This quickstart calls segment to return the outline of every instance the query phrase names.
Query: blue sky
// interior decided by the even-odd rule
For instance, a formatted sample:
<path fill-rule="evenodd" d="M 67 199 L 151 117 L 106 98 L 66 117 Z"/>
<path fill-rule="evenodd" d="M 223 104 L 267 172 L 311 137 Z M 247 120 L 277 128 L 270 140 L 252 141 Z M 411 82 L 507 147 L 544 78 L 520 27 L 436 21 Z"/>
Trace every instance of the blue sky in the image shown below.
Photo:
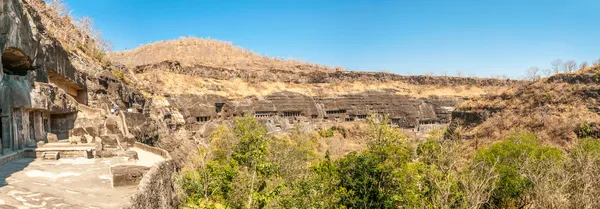
<path fill-rule="evenodd" d="M 591 62 L 600 58 L 600 0 L 564 0 L 463 0 L 451 1 L 434 0 L 360 1 L 356 0 L 274 1 L 251 0 L 237 1 L 153 0 L 65 0 L 75 16 L 91 16 L 106 38 L 114 43 L 114 50 L 132 49 L 142 44 L 163 40 L 175 39 L 182 36 L 208 37 L 230 41 L 239 46 L 271 56 L 300 59 L 332 66 L 342 66 L 351 70 L 374 71 L 388 71 L 401 74 L 423 74 L 429 72 L 455 74 L 459 71 L 466 75 L 486 76 L 504 74 L 515 77 L 523 75 L 528 67 L 535 66 L 548 69 L 551 61 L 557 58 Z"/>

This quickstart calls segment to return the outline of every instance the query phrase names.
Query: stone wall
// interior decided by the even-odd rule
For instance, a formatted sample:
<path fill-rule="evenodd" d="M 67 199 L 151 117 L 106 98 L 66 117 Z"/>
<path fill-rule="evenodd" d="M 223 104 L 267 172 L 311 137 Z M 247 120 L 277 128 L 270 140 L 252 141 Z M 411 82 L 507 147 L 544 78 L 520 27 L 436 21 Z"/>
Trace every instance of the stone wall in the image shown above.
<path fill-rule="evenodd" d="M 137 192 L 131 196 L 129 204 L 121 208 L 132 209 L 145 209 L 149 208 L 158 209 L 174 208 L 175 198 L 173 176 L 175 172 L 175 167 L 173 161 L 168 153 L 164 150 L 139 143 L 136 142 L 135 147 L 164 157 L 167 160 L 155 163 L 144 176 L 139 184 Z"/>

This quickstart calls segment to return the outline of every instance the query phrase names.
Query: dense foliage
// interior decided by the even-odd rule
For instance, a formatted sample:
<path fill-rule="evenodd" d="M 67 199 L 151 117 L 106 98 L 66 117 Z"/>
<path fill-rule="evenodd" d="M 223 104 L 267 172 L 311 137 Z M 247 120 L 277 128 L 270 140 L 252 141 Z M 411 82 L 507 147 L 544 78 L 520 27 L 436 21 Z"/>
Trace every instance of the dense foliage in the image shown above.
<path fill-rule="evenodd" d="M 297 131 L 283 137 L 272 137 L 267 135 L 264 127 L 251 118 L 239 118 L 231 128 L 223 126 L 212 133 L 210 146 L 201 148 L 188 167 L 183 169 L 177 179 L 178 190 L 184 201 L 183 208 L 592 208 L 600 203 L 596 200 L 600 192 L 600 141 L 589 138 L 582 139 L 569 152 L 542 144 L 534 134 L 524 133 L 515 134 L 503 141 L 481 149 L 471 159 L 462 159 L 456 141 L 441 139 L 442 132 L 432 133 L 430 138 L 423 140 L 409 140 L 388 124 L 387 119 L 371 117 L 369 121 L 369 144 L 363 151 L 349 153 L 338 159 L 332 159 L 327 152 L 321 157 L 315 150 L 323 133 L 301 133 Z"/>

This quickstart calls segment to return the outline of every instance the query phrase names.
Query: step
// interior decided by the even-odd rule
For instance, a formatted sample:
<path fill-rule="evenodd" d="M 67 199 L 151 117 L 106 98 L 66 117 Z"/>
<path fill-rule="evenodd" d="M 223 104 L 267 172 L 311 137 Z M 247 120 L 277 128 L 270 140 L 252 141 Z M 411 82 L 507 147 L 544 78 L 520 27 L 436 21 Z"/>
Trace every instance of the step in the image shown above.
<path fill-rule="evenodd" d="M 42 159 L 45 160 L 58 160 L 60 157 L 60 152 L 58 151 L 50 151 L 48 152 L 44 152 L 42 155 Z"/>
<path fill-rule="evenodd" d="M 77 144 L 65 143 L 48 143 L 39 148 L 80 148 L 84 147 L 85 148 L 93 147 L 96 145 L 93 143 L 81 143 Z"/>

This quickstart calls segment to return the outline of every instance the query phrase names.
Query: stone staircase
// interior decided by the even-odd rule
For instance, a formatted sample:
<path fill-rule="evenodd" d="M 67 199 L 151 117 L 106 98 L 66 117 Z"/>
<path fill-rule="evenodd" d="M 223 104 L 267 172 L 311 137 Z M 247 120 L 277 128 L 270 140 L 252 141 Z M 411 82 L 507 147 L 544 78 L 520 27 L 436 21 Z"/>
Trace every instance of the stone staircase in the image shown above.
<path fill-rule="evenodd" d="M 106 116 L 103 133 L 100 137 L 102 140 L 105 148 L 115 148 L 115 146 L 123 151 L 127 149 L 128 147 L 132 146 L 135 141 L 135 137 L 131 134 L 130 134 L 127 126 L 125 117 L 122 111 L 120 111 L 119 115 L 114 115 L 110 114 Z M 110 120 L 112 128 L 108 126 Z M 116 129 L 114 127 L 116 124 Z"/>
<path fill-rule="evenodd" d="M 46 152 L 43 152 L 42 155 L 42 159 L 45 160 L 58 160 L 60 157 L 60 151 L 50 151 Z"/>
<path fill-rule="evenodd" d="M 40 143 L 37 148 L 30 148 L 28 152 L 32 153 L 33 157 L 51 160 L 57 160 L 60 158 L 83 157 L 89 159 L 90 155 L 99 157 L 106 156 L 111 156 L 117 153 L 124 152 L 136 142 L 135 138 L 129 131 L 126 122 L 125 116 L 122 111 L 117 115 L 111 114 L 104 110 L 90 107 L 80 104 L 79 112 L 77 114 L 77 118 L 74 124 L 74 128 L 70 130 L 68 140 L 50 140 L 48 144 Z"/>
<path fill-rule="evenodd" d="M 92 158 L 95 153 L 95 148 L 93 144 L 73 144 L 66 142 L 60 142 L 56 143 L 50 143 L 46 144 L 41 147 L 33 148 L 28 148 L 24 150 L 31 157 L 40 158 L 44 160 L 57 160 L 61 158 Z"/>

